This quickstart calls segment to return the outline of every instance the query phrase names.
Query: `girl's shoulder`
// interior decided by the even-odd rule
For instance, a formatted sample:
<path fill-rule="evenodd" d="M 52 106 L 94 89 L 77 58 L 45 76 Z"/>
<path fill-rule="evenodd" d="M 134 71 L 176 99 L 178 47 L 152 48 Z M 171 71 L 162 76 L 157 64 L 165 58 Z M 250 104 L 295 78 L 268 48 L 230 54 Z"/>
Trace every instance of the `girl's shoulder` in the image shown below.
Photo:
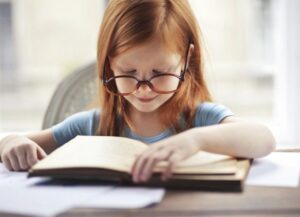
<path fill-rule="evenodd" d="M 88 124 L 92 125 L 97 122 L 99 121 L 100 117 L 100 109 L 95 109 L 97 108 L 93 109 L 92 109 L 79 112 L 72 115 L 65 119 L 64 121 L 72 123 L 81 125 Z"/>
<path fill-rule="evenodd" d="M 196 109 L 194 122 L 194 126 L 205 126 L 217 124 L 221 122 L 226 117 L 234 115 L 232 111 L 227 107 L 224 105 L 213 102 L 202 102 L 197 105 Z"/>
<path fill-rule="evenodd" d="M 82 111 L 71 115 L 61 122 L 55 125 L 50 129 L 52 129 L 54 138 L 56 142 L 60 145 L 61 145 L 78 135 L 94 135 L 100 118 L 100 110 L 98 109 L 90 109 L 92 110 Z"/>

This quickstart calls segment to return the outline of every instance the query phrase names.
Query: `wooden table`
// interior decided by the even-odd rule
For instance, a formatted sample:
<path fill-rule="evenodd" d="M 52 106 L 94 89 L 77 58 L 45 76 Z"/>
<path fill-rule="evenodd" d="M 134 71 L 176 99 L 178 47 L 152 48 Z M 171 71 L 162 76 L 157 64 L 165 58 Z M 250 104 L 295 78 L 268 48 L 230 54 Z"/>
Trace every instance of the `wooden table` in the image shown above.
<path fill-rule="evenodd" d="M 269 217 L 273 216 L 294 217 L 300 217 L 300 187 L 296 188 L 284 188 L 258 187 L 246 186 L 244 192 L 240 193 L 192 191 L 167 191 L 166 195 L 161 203 L 145 208 L 132 210 L 100 209 L 75 208 L 59 215 L 59 217 L 130 217 L 128 216 L 141 217 L 145 216 L 154 217 L 194 217 L 199 216 L 220 217 L 225 216 L 256 217 Z M 0 217 L 17 217 L 18 215 L 0 213 Z"/>
<path fill-rule="evenodd" d="M 211 216 L 215 217 L 228 216 L 240 216 L 244 217 L 253 216 L 267 217 L 271 216 L 298 217 L 300 216 L 300 187 L 296 188 L 284 188 L 262 187 L 245 186 L 245 190 L 241 193 L 190 191 L 167 191 L 167 192 L 162 202 L 151 207 L 141 209 L 131 210 L 93 209 L 86 209 L 76 208 L 58 216 L 69 217 L 69 216 L 100 217 L 104 216 L 113 217 L 133 216 L 140 217 L 144 216 L 163 217 L 170 217 L 168 216 L 181 217 Z"/>
<path fill-rule="evenodd" d="M 204 216 L 219 217 L 223 216 L 260 217 L 269 217 L 274 216 L 295 217 L 300 217 L 300 186 L 297 188 L 282 188 L 245 186 L 244 191 L 239 193 L 219 192 L 191 191 L 179 191 L 171 190 L 167 192 L 162 202 L 153 206 L 145 208 L 132 210 L 121 209 L 99 209 L 75 208 L 59 215 L 61 217 L 127 217 L 131 216 L 138 217 L 148 216 L 155 217 L 189 217 Z M 0 213 L 0 217 L 17 217 L 18 215 Z"/>

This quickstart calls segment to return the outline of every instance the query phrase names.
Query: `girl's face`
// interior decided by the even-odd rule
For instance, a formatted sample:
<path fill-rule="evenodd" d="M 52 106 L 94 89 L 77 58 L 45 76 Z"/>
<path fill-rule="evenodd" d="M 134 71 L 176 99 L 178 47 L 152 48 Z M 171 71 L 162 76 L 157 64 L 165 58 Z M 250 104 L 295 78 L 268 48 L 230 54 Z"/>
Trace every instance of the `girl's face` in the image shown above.
<path fill-rule="evenodd" d="M 123 75 L 130 75 L 134 76 L 140 80 L 146 80 L 159 73 L 171 73 L 179 76 L 184 66 L 182 65 L 181 56 L 179 53 L 170 52 L 159 38 L 154 38 L 139 46 L 134 47 L 110 59 L 111 68 L 114 72 L 114 76 Z M 141 112 L 152 112 L 156 110 L 175 94 L 174 93 L 164 94 L 160 94 L 153 91 L 149 86 L 144 84 L 140 86 L 138 90 L 131 94 L 123 97 L 136 109 Z M 168 85 L 177 86 L 180 80 L 174 79 Z M 118 89 L 122 88 L 117 83 Z"/>

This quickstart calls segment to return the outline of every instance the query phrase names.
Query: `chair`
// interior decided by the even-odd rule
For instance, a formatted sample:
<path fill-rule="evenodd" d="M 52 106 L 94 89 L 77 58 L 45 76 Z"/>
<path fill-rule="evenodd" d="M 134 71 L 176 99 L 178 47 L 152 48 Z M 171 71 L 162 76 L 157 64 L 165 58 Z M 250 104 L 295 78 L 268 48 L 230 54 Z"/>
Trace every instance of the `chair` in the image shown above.
<path fill-rule="evenodd" d="M 97 70 L 96 63 L 94 62 L 80 68 L 69 75 L 60 82 L 57 87 L 52 97 L 45 114 L 43 120 L 42 129 L 46 129 L 62 121 L 69 116 L 80 111 L 86 110 L 96 106 L 98 101 L 98 93 Z"/>

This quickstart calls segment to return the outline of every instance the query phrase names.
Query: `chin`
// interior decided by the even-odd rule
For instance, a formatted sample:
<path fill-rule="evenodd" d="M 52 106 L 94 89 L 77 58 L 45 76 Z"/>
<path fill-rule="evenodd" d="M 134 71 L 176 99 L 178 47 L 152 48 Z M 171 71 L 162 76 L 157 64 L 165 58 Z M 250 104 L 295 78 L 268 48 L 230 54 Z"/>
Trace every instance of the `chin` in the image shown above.
<path fill-rule="evenodd" d="M 136 103 L 134 104 L 132 104 L 134 108 L 140 112 L 149 113 L 156 111 L 156 110 L 161 106 L 156 104 L 149 105 L 151 104 L 140 105 Z"/>

